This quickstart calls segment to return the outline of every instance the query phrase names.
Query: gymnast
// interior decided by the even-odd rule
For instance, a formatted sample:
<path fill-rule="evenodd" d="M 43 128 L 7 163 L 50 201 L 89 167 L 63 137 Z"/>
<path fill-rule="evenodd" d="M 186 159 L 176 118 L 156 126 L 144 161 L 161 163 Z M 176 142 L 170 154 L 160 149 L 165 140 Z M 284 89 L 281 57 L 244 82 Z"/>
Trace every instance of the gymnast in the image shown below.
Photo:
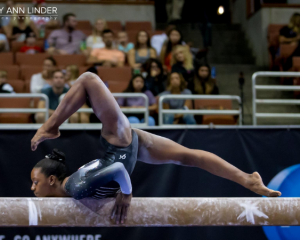
<path fill-rule="evenodd" d="M 231 180 L 260 195 L 271 197 L 279 197 L 281 193 L 267 188 L 257 172 L 250 174 L 245 173 L 214 154 L 205 151 L 186 148 L 168 139 L 137 129 L 132 129 L 127 118 L 122 112 L 113 96 L 106 86 L 98 76 L 92 73 L 86 72 L 79 77 L 63 99 L 53 114 L 38 130 L 31 141 L 31 148 L 34 152 L 40 143 L 48 139 L 54 139 L 60 136 L 59 126 L 82 106 L 88 98 L 96 115 L 103 124 L 100 138 L 101 154 L 98 159 L 92 161 L 83 166 L 69 177 L 66 174 L 65 157 L 63 153 L 55 149 L 42 160 L 37 163 L 31 173 L 32 185 L 31 189 L 37 197 L 71 197 L 78 199 L 90 197 L 98 199 L 109 197 L 117 197 L 110 216 L 117 224 L 125 222 L 132 197 L 132 189 L 130 177 L 137 161 L 152 164 L 174 164 L 191 167 L 198 167 L 218 176 Z"/>

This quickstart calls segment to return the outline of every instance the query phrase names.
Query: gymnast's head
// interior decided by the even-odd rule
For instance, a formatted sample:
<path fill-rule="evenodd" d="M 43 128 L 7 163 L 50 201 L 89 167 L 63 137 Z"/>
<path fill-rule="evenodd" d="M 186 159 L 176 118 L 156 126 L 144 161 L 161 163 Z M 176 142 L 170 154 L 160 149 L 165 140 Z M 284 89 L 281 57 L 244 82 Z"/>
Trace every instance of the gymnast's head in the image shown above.
<path fill-rule="evenodd" d="M 52 154 L 49 154 L 43 159 L 36 164 L 31 172 L 31 176 L 32 184 L 31 189 L 37 197 L 52 197 L 57 196 L 57 194 L 61 189 L 61 185 L 67 176 L 67 172 L 65 162 L 65 154 L 57 149 L 53 149 Z"/>

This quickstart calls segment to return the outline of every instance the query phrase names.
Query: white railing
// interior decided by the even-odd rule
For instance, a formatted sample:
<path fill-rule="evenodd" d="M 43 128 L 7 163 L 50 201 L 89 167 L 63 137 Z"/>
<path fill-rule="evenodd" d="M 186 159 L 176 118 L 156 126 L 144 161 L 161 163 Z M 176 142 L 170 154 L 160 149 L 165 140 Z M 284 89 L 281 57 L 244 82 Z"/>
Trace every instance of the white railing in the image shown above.
<path fill-rule="evenodd" d="M 49 100 L 47 95 L 43 94 L 35 94 L 27 93 L 29 94 L 23 93 L 16 93 L 12 94 L 5 93 L 1 94 L 0 93 L 0 98 L 41 98 L 45 100 L 45 108 L 0 108 L 0 113 L 41 113 L 39 112 L 45 113 L 45 122 L 49 117 Z"/>
<path fill-rule="evenodd" d="M 145 107 L 143 108 L 130 108 L 122 107 L 121 109 L 123 113 L 134 114 L 144 114 L 145 123 L 137 124 L 140 126 L 148 126 L 149 122 L 149 103 L 148 96 L 142 93 L 112 93 L 112 95 L 116 98 L 125 98 L 140 97 L 145 99 Z M 77 112 L 93 113 L 93 109 L 91 108 L 80 108 Z M 59 100 L 61 101 L 65 95 L 64 93 L 63 95 L 61 95 Z M 98 104 L 102 104 L 104 103 L 100 103 Z"/>
<path fill-rule="evenodd" d="M 223 95 L 197 95 L 172 94 L 168 95 L 164 95 L 159 98 L 159 126 L 164 126 L 168 125 L 163 123 L 163 114 L 184 114 L 205 115 L 239 115 L 239 125 L 242 125 L 242 119 L 241 100 L 239 96 Z M 238 101 L 239 105 L 239 109 L 237 110 L 204 110 L 200 109 L 194 110 L 167 109 L 163 109 L 163 101 L 166 99 L 181 99 L 188 100 L 186 99 L 195 100 L 201 99 L 204 100 L 210 99 L 208 100 L 234 100 Z"/>
<path fill-rule="evenodd" d="M 252 76 L 252 86 L 253 98 L 252 102 L 253 108 L 253 115 L 252 113 L 253 121 L 253 125 L 257 125 L 257 118 L 300 118 L 300 113 L 257 113 L 257 104 L 272 104 L 289 105 L 293 104 L 294 105 L 300 105 L 300 100 L 288 99 L 257 99 L 256 90 L 281 91 L 300 91 L 300 86 L 292 86 L 270 85 L 256 85 L 256 81 L 257 77 L 300 77 L 300 72 L 255 72 Z"/>

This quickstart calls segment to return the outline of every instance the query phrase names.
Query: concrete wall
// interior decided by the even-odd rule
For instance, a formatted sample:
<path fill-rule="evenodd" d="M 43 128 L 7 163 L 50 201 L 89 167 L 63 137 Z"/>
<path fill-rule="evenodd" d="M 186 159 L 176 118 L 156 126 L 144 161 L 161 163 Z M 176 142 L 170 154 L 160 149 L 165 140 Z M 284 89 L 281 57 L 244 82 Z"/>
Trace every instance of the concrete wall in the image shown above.
<path fill-rule="evenodd" d="M 109 21 L 121 21 L 123 24 L 127 21 L 150 21 L 155 28 L 155 12 L 154 5 L 140 5 L 104 4 L 50 4 L 50 3 L 46 5 L 52 7 L 58 7 L 58 12 L 59 18 L 61 21 L 63 14 L 71 12 L 77 15 L 78 20 L 89 20 L 93 23 L 97 18 L 103 18 Z M 23 4 L 26 6 L 33 6 L 30 4 Z M 1 7 L 5 5 L 0 4 Z"/>
<path fill-rule="evenodd" d="M 262 66 L 268 66 L 269 64 L 268 52 L 267 45 L 268 47 L 267 38 L 267 30 L 269 24 L 287 24 L 292 14 L 297 11 L 300 12 L 300 8 L 263 8 L 261 9 L 248 19 L 246 17 L 246 1 L 242 0 L 236 0 L 233 6 L 233 16 L 232 14 L 233 23 L 241 24 L 244 30 L 249 41 L 251 47 L 256 58 L 257 65 Z"/>

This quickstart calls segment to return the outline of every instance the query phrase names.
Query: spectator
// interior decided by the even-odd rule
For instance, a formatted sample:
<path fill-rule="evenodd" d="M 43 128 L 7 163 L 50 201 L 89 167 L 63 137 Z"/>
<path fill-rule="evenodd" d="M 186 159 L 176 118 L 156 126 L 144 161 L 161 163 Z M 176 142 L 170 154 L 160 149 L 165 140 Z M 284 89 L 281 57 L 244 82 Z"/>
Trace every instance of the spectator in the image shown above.
<path fill-rule="evenodd" d="M 0 33 L 0 52 L 5 52 L 9 51 L 9 44 L 7 38 L 5 34 Z"/>
<path fill-rule="evenodd" d="M 51 54 L 55 53 L 60 54 L 76 54 L 81 53 L 81 48 L 80 50 L 81 44 L 84 40 L 85 41 L 86 36 L 85 35 L 82 31 L 78 30 L 76 30 L 77 21 L 76 20 L 76 15 L 71 13 L 69 13 L 63 16 L 63 29 L 53 30 L 47 40 L 50 47 L 49 47 L 47 51 Z"/>
<path fill-rule="evenodd" d="M 6 33 L 7 38 L 11 40 L 15 40 L 19 42 L 23 42 L 32 32 L 37 36 L 38 36 L 38 31 L 33 21 L 30 20 L 30 18 L 27 18 L 21 15 L 23 14 L 19 12 L 18 16 L 16 16 L 12 17 L 10 22 L 5 28 L 4 26 L 4 30 Z M 17 5 L 14 7 L 20 8 L 26 10 L 26 8 L 22 5 Z"/>
<path fill-rule="evenodd" d="M 188 94 L 188 95 L 192 94 L 190 90 L 186 88 L 186 83 L 184 79 L 180 73 L 172 72 L 169 78 L 167 90 L 160 94 L 160 96 L 172 94 Z M 163 116 L 163 120 L 164 124 L 177 124 L 183 121 L 186 124 L 196 124 L 196 122 L 194 116 L 190 114 L 164 114 Z M 192 104 L 191 100 L 173 99 L 168 99 L 163 102 L 163 108 L 166 109 L 190 109 L 192 108 Z"/>
<path fill-rule="evenodd" d="M 186 46 L 179 45 L 175 47 L 173 51 L 171 63 L 172 65 L 172 72 L 176 72 L 181 73 L 184 78 L 186 82 L 190 82 L 193 78 L 194 74 L 193 69 L 193 62 L 192 55 L 190 52 L 188 47 Z"/>
<path fill-rule="evenodd" d="M 96 20 L 94 25 L 92 35 L 89 36 L 86 41 L 87 48 L 89 51 L 89 53 L 92 49 L 99 48 L 104 48 L 105 46 L 105 45 L 102 38 L 102 34 L 105 29 L 107 29 L 107 24 L 105 20 L 100 18 Z"/>
<path fill-rule="evenodd" d="M 66 67 L 65 79 L 67 84 L 68 84 L 70 88 L 78 78 L 79 76 L 79 70 L 77 66 L 75 65 L 70 65 Z"/>
<path fill-rule="evenodd" d="M 150 44 L 150 39 L 149 34 L 145 31 L 139 31 L 137 35 L 136 40 L 135 48 L 130 50 L 128 53 L 128 61 L 130 66 L 134 69 L 136 69 L 141 70 L 142 64 L 143 64 L 150 58 L 156 58 L 156 54 L 155 49 L 152 48 Z"/>
<path fill-rule="evenodd" d="M 48 16 L 44 17 L 42 13 L 38 13 L 37 11 L 36 15 L 31 15 L 31 18 L 34 23 L 39 31 L 39 37 L 44 38 L 45 36 L 45 29 L 55 29 L 59 28 L 59 21 L 57 20 L 52 19 L 49 17 Z M 34 8 L 35 6 L 38 10 L 39 9 L 42 7 L 46 7 L 46 3 L 44 2 L 39 1 L 34 3 Z"/>
<path fill-rule="evenodd" d="M 11 18 L 12 17 L 5 17 L 1 18 L 1 26 L 4 27 L 8 26 L 10 22 Z M 6 2 L 4 10 L 5 9 L 4 11 L 3 9 L 3 14 L 5 11 L 6 13 L 9 7 L 12 10 L 14 6 L 14 1 L 10 0 L 9 0 L 7 1 Z"/>
<path fill-rule="evenodd" d="M 49 99 L 49 117 L 52 116 L 52 115 L 58 106 L 59 104 L 59 97 L 63 94 L 67 92 L 68 90 L 65 86 L 65 77 L 62 71 L 58 70 L 57 70 L 53 72 L 52 81 L 52 87 L 48 88 L 42 90 L 42 93 L 47 95 Z M 45 113 L 36 113 L 35 118 L 36 122 L 39 123 L 44 123 L 45 121 Z M 69 119 L 70 123 L 77 123 L 79 122 L 79 118 L 78 113 L 74 113 Z M 41 99 L 38 104 L 38 108 L 45 108 L 45 102 Z"/>
<path fill-rule="evenodd" d="M 105 43 L 105 48 L 98 49 L 98 48 L 92 50 L 90 55 L 88 59 L 88 63 L 91 64 L 114 67 L 115 66 L 116 66 L 120 67 L 124 65 L 125 59 L 125 57 L 124 53 L 116 49 L 113 49 L 113 40 L 114 36 L 113 32 L 109 29 L 107 29 L 103 31 L 103 35 L 102 35 L 104 43 Z"/>
<path fill-rule="evenodd" d="M 7 82 L 7 72 L 2 70 L 0 70 L 0 93 L 15 93 L 13 87 L 9 84 Z"/>
<path fill-rule="evenodd" d="M 39 73 L 32 75 L 30 83 L 30 89 L 31 93 L 41 93 L 41 90 L 46 87 L 50 87 L 52 84 L 52 79 L 51 81 L 53 71 L 55 71 L 57 67 L 57 64 L 54 58 L 52 57 L 48 57 L 44 60 L 43 65 L 43 69 L 41 73 Z"/>
<path fill-rule="evenodd" d="M 26 45 L 21 47 L 20 52 L 30 54 L 34 54 L 43 52 L 42 48 L 40 48 L 40 47 L 36 45 L 36 37 L 33 32 L 26 38 Z"/>
<path fill-rule="evenodd" d="M 151 46 L 155 49 L 158 56 L 160 56 L 161 51 L 164 44 L 167 42 L 168 38 L 168 34 L 171 30 L 176 28 L 176 26 L 174 25 L 168 25 L 164 32 L 160 34 L 153 35 L 151 39 Z"/>
<path fill-rule="evenodd" d="M 65 83 L 66 81 L 65 88 L 67 84 L 69 86 L 66 88 L 70 88 L 78 78 L 79 76 L 79 70 L 77 66 L 75 65 L 70 65 L 66 67 L 65 76 Z M 80 123 L 90 123 L 90 113 L 86 113 L 83 112 L 79 113 Z M 86 104 L 85 104 L 81 107 L 84 108 L 88 108 L 90 107 Z"/>
<path fill-rule="evenodd" d="M 211 70 L 209 65 L 207 64 L 204 64 L 200 65 L 195 74 L 196 75 L 194 79 L 194 81 L 189 82 L 188 87 L 192 92 L 194 94 L 219 94 L 219 90 L 216 84 L 216 79 L 211 78 Z"/>
<path fill-rule="evenodd" d="M 166 89 L 167 75 L 164 74 L 163 68 L 161 63 L 158 59 L 151 58 L 144 64 L 147 75 L 145 82 L 146 88 L 151 91 L 154 96 L 157 96 Z"/>
<path fill-rule="evenodd" d="M 122 31 L 118 33 L 118 49 L 123 52 L 126 53 L 130 52 L 128 51 L 134 48 L 134 44 L 133 43 L 129 43 L 128 40 L 128 34 L 124 31 Z"/>
<path fill-rule="evenodd" d="M 127 89 L 123 92 L 128 93 L 142 93 L 146 94 L 149 100 L 149 110 L 154 112 L 157 108 L 156 100 L 152 93 L 148 90 L 146 90 L 144 78 L 140 75 L 134 75 L 129 83 Z M 145 99 L 140 97 L 133 97 L 129 98 L 118 98 L 117 101 L 121 107 L 132 108 L 137 108 L 144 107 L 145 105 Z M 130 123 L 143 123 L 145 122 L 144 118 L 144 114 L 132 114 L 128 116 L 128 119 Z M 149 116 L 149 126 L 153 126 L 155 125 L 155 121 L 153 117 Z"/>
<path fill-rule="evenodd" d="M 281 28 L 280 33 L 279 42 L 282 44 L 291 44 L 296 45 L 299 43 L 300 39 L 300 14 L 298 13 L 294 13 L 292 16 L 288 25 Z"/>
<path fill-rule="evenodd" d="M 283 62 L 283 70 L 286 71 L 290 70 L 293 64 L 293 57 L 298 56 L 300 56 L 300 44 L 299 46 L 300 38 L 300 14 L 298 13 L 294 13 L 290 20 L 290 21 L 289 25 L 284 27 L 280 30 L 280 34 L 279 41 L 282 44 L 289 44 L 293 46 L 297 46 L 293 53 L 287 58 L 285 62 Z"/>
<path fill-rule="evenodd" d="M 163 64 L 165 70 L 170 71 L 171 71 L 171 66 L 172 52 L 175 46 L 180 45 L 184 45 L 183 39 L 182 35 L 178 29 L 173 29 L 169 32 L 168 36 L 168 40 L 169 39 L 164 45 L 161 51 L 160 59 Z"/>

